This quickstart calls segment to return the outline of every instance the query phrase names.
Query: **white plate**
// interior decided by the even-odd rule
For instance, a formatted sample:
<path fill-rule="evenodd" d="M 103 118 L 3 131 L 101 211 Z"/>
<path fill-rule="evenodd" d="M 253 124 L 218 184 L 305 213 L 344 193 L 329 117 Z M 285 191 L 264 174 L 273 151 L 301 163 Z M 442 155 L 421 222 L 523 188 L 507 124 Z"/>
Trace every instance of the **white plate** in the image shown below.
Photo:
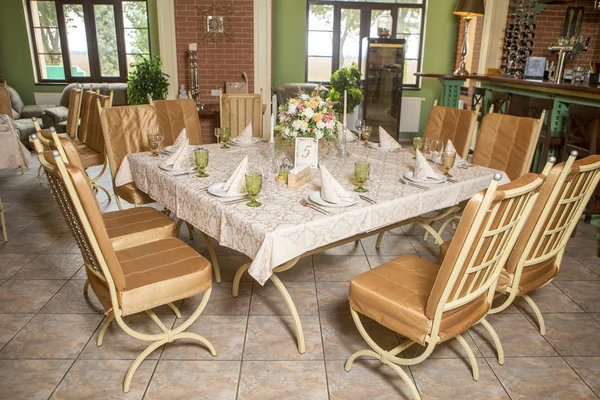
<path fill-rule="evenodd" d="M 349 202 L 344 202 L 336 204 L 328 202 L 322 199 L 320 191 L 314 191 L 309 194 L 309 200 L 316 204 L 324 207 L 339 208 L 347 207 L 356 204 L 360 201 L 359 195 L 357 193 L 349 191 L 348 192 L 353 198 L 353 200 Z"/>
<path fill-rule="evenodd" d="M 169 154 L 173 154 L 173 146 L 171 145 L 172 146 L 167 146 L 163 148 L 163 151 Z M 188 145 L 188 151 L 194 151 L 199 146 L 192 145 Z"/>
<path fill-rule="evenodd" d="M 226 182 L 222 182 L 213 184 L 207 189 L 208 193 L 209 193 L 215 196 L 225 198 L 239 198 L 243 197 L 247 195 L 247 193 L 239 194 L 227 194 L 227 193 L 223 191 L 223 187 L 225 183 Z"/>
<path fill-rule="evenodd" d="M 371 142 L 370 141 L 366 144 L 370 147 L 375 150 L 382 151 L 396 151 L 402 149 L 402 147 L 392 148 L 388 148 L 380 147 L 379 143 Z"/>
<path fill-rule="evenodd" d="M 413 178 L 413 171 L 407 171 L 404 173 L 404 177 L 408 180 L 415 183 L 428 184 L 440 184 L 445 182 L 449 179 L 444 175 L 442 174 L 438 174 L 438 179 L 428 178 L 424 181 L 422 180 L 418 180 Z"/>
<path fill-rule="evenodd" d="M 196 171 L 196 167 L 192 167 L 184 169 L 174 169 L 173 166 L 168 165 L 164 163 L 163 163 L 159 165 L 159 168 L 165 171 L 173 173 L 188 173 Z"/>
<path fill-rule="evenodd" d="M 238 139 L 236 138 L 232 140 L 228 143 L 237 146 L 251 146 L 256 144 L 256 143 L 260 142 L 260 139 L 258 138 L 252 138 L 252 141 L 248 142 L 238 141 Z"/>

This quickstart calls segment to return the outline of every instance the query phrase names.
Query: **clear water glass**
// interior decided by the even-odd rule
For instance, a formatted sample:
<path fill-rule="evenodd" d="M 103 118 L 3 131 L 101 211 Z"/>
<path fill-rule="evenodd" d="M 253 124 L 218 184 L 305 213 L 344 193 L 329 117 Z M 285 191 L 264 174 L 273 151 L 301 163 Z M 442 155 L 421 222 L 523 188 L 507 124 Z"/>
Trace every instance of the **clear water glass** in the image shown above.
<path fill-rule="evenodd" d="M 154 132 L 154 133 L 147 134 L 148 144 L 151 150 L 151 155 L 154 157 L 159 157 L 158 149 L 160 148 L 160 145 L 164 137 L 159 133 L 158 132 Z"/>

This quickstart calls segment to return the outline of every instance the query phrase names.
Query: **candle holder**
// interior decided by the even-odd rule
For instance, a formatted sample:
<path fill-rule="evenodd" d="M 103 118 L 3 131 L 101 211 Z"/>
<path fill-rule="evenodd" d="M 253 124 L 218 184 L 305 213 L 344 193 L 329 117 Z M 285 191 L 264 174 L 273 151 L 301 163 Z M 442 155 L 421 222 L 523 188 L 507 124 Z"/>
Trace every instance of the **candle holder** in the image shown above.
<path fill-rule="evenodd" d="M 349 156 L 350 152 L 348 148 L 347 148 L 346 127 L 347 126 L 343 125 L 342 128 L 340 143 L 340 147 L 339 156 L 341 158 L 345 158 Z"/>
<path fill-rule="evenodd" d="M 198 79 L 198 71 L 197 62 L 198 54 L 197 50 L 186 50 L 188 55 L 190 72 L 189 82 L 190 88 L 190 93 L 193 99 L 198 103 L 199 94 Z"/>

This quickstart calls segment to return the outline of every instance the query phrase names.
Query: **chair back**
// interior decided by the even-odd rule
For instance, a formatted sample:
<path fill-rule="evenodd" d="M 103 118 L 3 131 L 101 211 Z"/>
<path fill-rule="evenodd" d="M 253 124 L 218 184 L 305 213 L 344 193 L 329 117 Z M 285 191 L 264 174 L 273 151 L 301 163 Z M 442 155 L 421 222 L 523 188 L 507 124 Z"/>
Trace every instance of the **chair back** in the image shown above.
<path fill-rule="evenodd" d="M 563 152 L 565 156 L 572 150 L 576 150 L 580 155 L 585 156 L 597 154 L 600 149 L 600 109 L 596 107 L 573 104 L 569 105 L 569 116 L 567 122 L 567 129 L 565 145 Z"/>
<path fill-rule="evenodd" d="M 84 91 L 82 95 L 80 117 L 80 125 L 78 130 L 78 134 L 80 141 L 84 142 L 87 137 L 88 127 L 88 123 L 89 117 L 92 111 L 92 96 L 95 94 L 100 94 L 100 90 L 93 91 L 90 86 L 90 90 Z M 93 107 L 96 107 L 95 103 Z"/>
<path fill-rule="evenodd" d="M 231 130 L 231 138 L 236 138 L 251 122 L 253 127 L 253 137 L 262 137 L 262 102 L 260 94 L 225 94 L 221 96 L 220 115 L 220 123 L 221 127 L 229 127 Z"/>
<path fill-rule="evenodd" d="M 158 129 L 156 114 L 154 107 L 151 105 L 137 105 L 133 106 L 127 106 L 104 109 L 101 114 L 102 131 L 105 139 L 106 149 L 113 181 L 123 161 L 127 154 L 145 151 L 149 150 L 147 139 L 147 134 Z"/>
<path fill-rule="evenodd" d="M 69 104 L 68 109 L 66 130 L 68 134 L 71 138 L 77 138 L 78 136 L 79 121 L 81 109 L 82 94 L 82 90 L 78 88 L 70 90 L 69 97 Z"/>
<path fill-rule="evenodd" d="M 477 127 L 477 116 L 479 112 L 478 106 L 475 110 L 464 110 L 440 106 L 434 106 L 430 112 L 424 134 L 424 138 L 435 139 L 441 139 L 445 147 L 448 140 L 451 140 L 459 156 L 466 160 L 473 137 Z"/>
<path fill-rule="evenodd" d="M 600 179 L 600 155 L 595 155 L 576 161 L 573 154 L 566 162 L 557 165 L 550 169 L 551 163 L 543 172 L 547 177 L 533 210 L 507 262 L 505 268 L 509 274 L 513 276 L 513 281 L 517 286 L 525 270 L 535 271 L 535 279 L 527 284 L 527 292 L 544 285 L 554 278 L 558 272 L 565 247 Z"/>
<path fill-rule="evenodd" d="M 190 144 L 199 145 L 203 144 L 201 132 L 201 127 L 195 100 L 185 99 L 187 100 L 159 100 L 152 102 L 156 110 L 157 119 L 159 127 L 164 137 L 163 145 L 167 146 L 172 145 L 182 130 L 186 129 Z"/>
<path fill-rule="evenodd" d="M 544 180 L 543 176 L 535 174 L 528 174 L 508 184 L 498 187 L 500 176 L 498 173 L 487 190 L 478 193 L 468 202 L 454 237 L 440 268 L 426 307 L 426 315 L 434 321 L 432 335 L 435 339 L 444 313 L 455 312 L 470 306 L 484 307 L 483 312 L 478 314 L 476 318 L 483 318 L 491 306 L 499 274 L 525 223 L 538 196 L 538 191 Z M 472 326 L 479 321 L 474 319 Z"/>
<path fill-rule="evenodd" d="M 85 145 L 99 153 L 103 153 L 105 150 L 105 144 L 100 117 L 100 113 L 104 109 L 110 108 L 112 103 L 112 95 L 93 94 L 91 99 L 92 105 L 87 122 L 87 134 L 85 140 L 82 140 Z"/>
<path fill-rule="evenodd" d="M 6 85 L 0 85 L 0 114 L 4 114 L 8 115 L 12 120 L 13 116 L 13 112 L 11 104 L 10 95 L 10 93 Z"/>
<path fill-rule="evenodd" d="M 528 172 L 531 166 L 543 122 L 545 118 L 545 113 L 538 119 L 511 116 L 497 113 L 491 113 L 485 115 L 482 121 L 472 160 L 473 164 L 483 166 L 502 171 L 512 180 L 516 179 Z"/>

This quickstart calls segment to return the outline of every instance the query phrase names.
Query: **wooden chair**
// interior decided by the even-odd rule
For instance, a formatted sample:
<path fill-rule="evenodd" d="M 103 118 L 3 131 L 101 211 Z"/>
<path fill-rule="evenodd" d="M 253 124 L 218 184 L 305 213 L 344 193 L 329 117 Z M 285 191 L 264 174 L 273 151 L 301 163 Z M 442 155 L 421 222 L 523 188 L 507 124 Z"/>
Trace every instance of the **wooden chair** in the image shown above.
<path fill-rule="evenodd" d="M 471 110 L 479 109 L 479 112 L 477 116 L 477 123 L 481 122 L 482 118 L 486 113 L 486 89 L 478 87 L 472 87 Z"/>
<path fill-rule="evenodd" d="M 57 151 L 42 153 L 39 158 L 46 171 L 56 177 L 54 191 L 59 197 L 70 200 L 63 203 L 70 223 L 78 233 L 78 239 L 84 249 L 86 260 L 86 271 L 92 289 L 104 307 L 106 315 L 98 334 L 97 345 L 101 346 L 108 327 L 113 319 L 129 336 L 152 343 L 133 361 L 124 379 L 123 391 L 128 393 L 132 378 L 140 364 L 157 348 L 179 339 L 190 339 L 203 343 L 214 357 L 217 351 L 205 337 L 186 331 L 198 318 L 208 302 L 212 288 L 212 275 L 209 261 L 183 242 L 175 238 L 163 239 L 117 251 L 112 244 L 90 184 L 84 172 L 69 164 L 64 163 Z M 154 312 L 154 308 L 196 295 L 204 292 L 202 300 L 193 314 L 176 328 L 168 328 Z M 160 333 L 144 333 L 127 324 L 127 316 L 141 312 L 147 313 L 160 329 Z"/>
<path fill-rule="evenodd" d="M 435 105 L 430 112 L 424 134 L 424 138 L 435 139 L 441 139 L 445 147 L 448 140 L 451 140 L 457 151 L 458 155 L 464 159 L 468 157 L 469 151 L 477 126 L 477 116 L 479 112 L 478 107 L 475 111 L 467 110 L 463 110 Z"/>
<path fill-rule="evenodd" d="M 509 106 L 511 95 L 509 92 L 497 91 L 492 91 L 490 98 L 492 108 L 489 110 L 489 114 L 494 112 L 504 114 L 507 112 Z"/>
<path fill-rule="evenodd" d="M 188 99 L 186 100 L 157 100 L 150 103 L 155 108 L 159 127 L 164 137 L 163 145 L 168 146 L 173 144 L 181 131 L 185 128 L 191 145 L 199 145 L 203 144 L 200 121 L 198 115 L 197 105 L 194 100 Z"/>
<path fill-rule="evenodd" d="M 400 366 L 417 364 L 429 357 L 439 343 L 456 338 L 469 356 L 474 380 L 478 380 L 479 373 L 476 359 L 462 333 L 480 322 L 491 335 L 498 352 L 498 362 L 503 365 L 504 357 L 501 342 L 495 331 L 485 318 L 489 311 L 492 303 L 498 276 L 524 225 L 538 196 L 538 190 L 544 180 L 543 176 L 528 174 L 508 184 L 497 187 L 502 175 L 496 174 L 488 189 L 477 194 L 469 201 L 449 250 L 441 265 L 410 255 L 398 258 L 355 277 L 350 284 L 349 299 L 352 317 L 361 335 L 370 348 L 352 354 L 346 363 L 345 370 L 349 371 L 355 359 L 361 355 L 376 358 L 396 371 L 410 388 L 415 398 L 420 399 L 416 386 Z M 402 344 L 390 350 L 383 349 L 368 334 L 362 325 L 360 314 L 370 318 L 406 338 Z M 397 355 L 416 344 L 426 347 L 420 355 L 410 358 Z"/>
<path fill-rule="evenodd" d="M 5 218 L 3 207 L 1 200 L 1 197 L 0 199 L 0 227 L 2 230 L 3 234 L 4 242 L 7 242 L 8 240 L 8 236 Z"/>
<path fill-rule="evenodd" d="M 10 93 L 8 89 L 5 84 L 0 84 L 0 114 L 4 114 L 8 115 L 12 120 L 13 117 L 13 112 L 10 97 Z"/>
<path fill-rule="evenodd" d="M 231 129 L 231 138 L 236 138 L 251 122 L 253 126 L 253 136 L 258 138 L 262 137 L 262 100 L 260 94 L 223 94 L 220 99 L 220 127 L 227 127 Z"/>

